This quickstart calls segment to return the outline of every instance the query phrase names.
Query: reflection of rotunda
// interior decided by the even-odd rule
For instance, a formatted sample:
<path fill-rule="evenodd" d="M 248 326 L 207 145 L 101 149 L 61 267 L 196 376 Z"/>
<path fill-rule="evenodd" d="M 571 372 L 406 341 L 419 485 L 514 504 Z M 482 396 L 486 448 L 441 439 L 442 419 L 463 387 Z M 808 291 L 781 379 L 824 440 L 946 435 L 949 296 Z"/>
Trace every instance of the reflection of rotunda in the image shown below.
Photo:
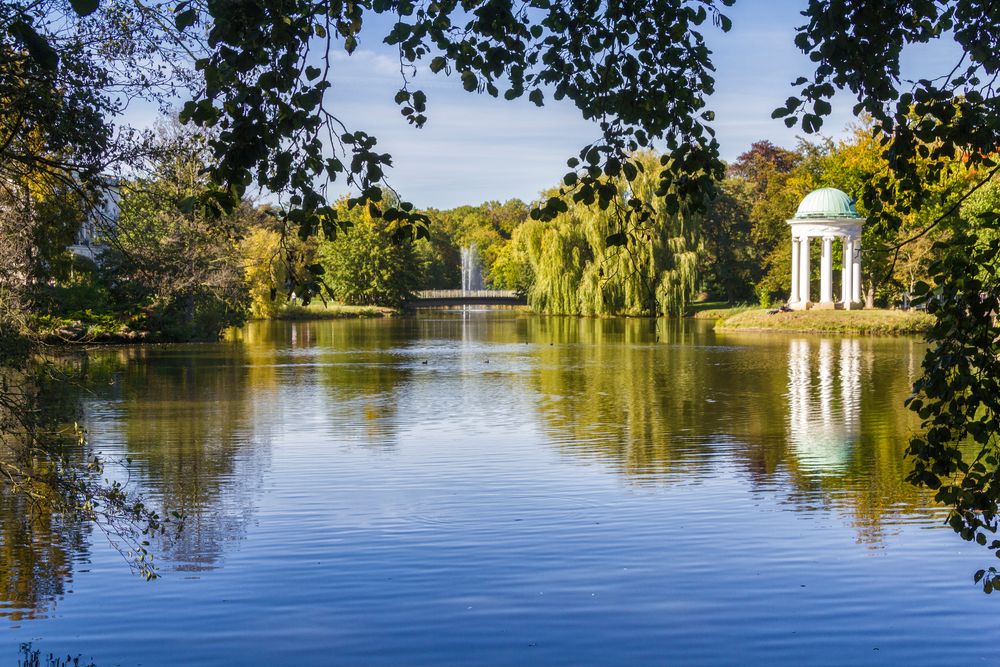
<path fill-rule="evenodd" d="M 820 474 L 840 473 L 848 467 L 860 428 L 861 356 L 860 342 L 856 338 L 837 341 L 822 338 L 814 349 L 808 339 L 793 339 L 790 343 L 788 373 L 789 421 L 790 443 L 802 468 Z"/>
<path fill-rule="evenodd" d="M 797 310 L 812 308 L 859 308 L 861 299 L 861 230 L 864 220 L 857 212 L 853 202 L 847 194 L 835 188 L 821 188 L 810 193 L 802 200 L 793 218 L 787 221 L 791 228 L 792 238 L 792 258 L 790 307 Z M 815 237 L 822 238 L 822 247 L 819 298 L 818 302 L 812 302 L 810 256 L 810 240 Z M 842 239 L 843 253 L 839 300 L 834 300 L 833 243 L 836 238 Z"/>

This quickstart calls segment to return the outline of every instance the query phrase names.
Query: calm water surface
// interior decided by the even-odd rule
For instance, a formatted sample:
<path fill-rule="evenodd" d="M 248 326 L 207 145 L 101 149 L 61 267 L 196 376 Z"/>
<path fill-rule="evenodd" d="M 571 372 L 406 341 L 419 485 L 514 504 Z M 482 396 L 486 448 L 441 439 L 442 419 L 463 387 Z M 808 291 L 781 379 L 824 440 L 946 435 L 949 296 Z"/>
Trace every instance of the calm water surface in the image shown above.
<path fill-rule="evenodd" d="M 901 451 L 913 423 L 900 405 L 918 371 L 923 348 L 918 340 L 717 334 L 701 323 L 545 318 L 512 312 L 470 312 L 394 320 L 251 324 L 221 344 L 99 350 L 88 357 L 90 387 L 78 395 L 92 440 L 102 452 L 133 457 L 133 484 L 159 502 L 190 517 L 182 535 L 154 545 L 163 578 L 150 584 L 132 575 L 101 534 L 52 516 L 34 544 L 23 545 L 11 505 L 0 506 L 0 664 L 16 664 L 19 642 L 108 665 L 358 665 L 861 664 L 996 664 L 997 603 L 970 584 L 989 554 L 955 537 L 924 495 L 905 484 Z"/>

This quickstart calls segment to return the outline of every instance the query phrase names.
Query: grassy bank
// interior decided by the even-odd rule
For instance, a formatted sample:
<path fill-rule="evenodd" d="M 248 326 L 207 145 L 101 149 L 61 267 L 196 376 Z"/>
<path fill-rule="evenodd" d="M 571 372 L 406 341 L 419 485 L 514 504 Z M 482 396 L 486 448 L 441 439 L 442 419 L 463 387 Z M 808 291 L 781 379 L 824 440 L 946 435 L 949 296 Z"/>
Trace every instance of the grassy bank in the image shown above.
<path fill-rule="evenodd" d="M 271 319 L 282 320 L 320 320 L 358 318 L 378 318 L 395 316 L 399 314 L 398 310 L 386 307 L 374 306 L 356 306 L 341 304 L 333 304 L 312 303 L 308 306 L 288 305 L 283 307 L 274 314 Z"/>
<path fill-rule="evenodd" d="M 97 314 L 87 310 L 66 316 L 50 315 L 43 315 L 33 318 L 32 329 L 42 341 L 51 344 L 76 343 L 112 343 L 116 344 L 142 342 L 160 342 L 163 338 L 161 334 L 145 330 L 139 317 L 120 314 Z"/>
<path fill-rule="evenodd" d="M 834 333 L 880 335 L 906 335 L 923 333 L 933 324 L 933 317 L 925 313 L 913 311 L 885 310 L 878 309 L 849 311 L 835 310 L 816 310 L 770 313 L 766 309 L 754 308 L 727 316 L 716 324 L 716 331 L 781 331 L 807 333 Z"/>
<path fill-rule="evenodd" d="M 688 317 L 701 320 L 722 320 L 737 314 L 752 310 L 759 309 L 759 306 L 753 305 L 727 305 L 724 301 L 717 304 L 697 304 L 689 310 Z"/>

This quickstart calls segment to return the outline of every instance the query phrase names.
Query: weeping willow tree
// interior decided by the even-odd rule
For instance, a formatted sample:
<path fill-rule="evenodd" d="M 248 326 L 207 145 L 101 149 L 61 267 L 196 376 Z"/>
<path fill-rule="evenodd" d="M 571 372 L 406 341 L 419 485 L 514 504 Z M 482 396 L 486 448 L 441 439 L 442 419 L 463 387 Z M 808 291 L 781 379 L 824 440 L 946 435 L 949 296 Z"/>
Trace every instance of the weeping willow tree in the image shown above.
<path fill-rule="evenodd" d="M 699 261 L 702 249 L 697 218 L 670 211 L 664 198 L 655 196 L 659 185 L 659 158 L 650 152 L 640 156 L 641 172 L 629 185 L 624 178 L 617 179 L 619 207 L 569 203 L 567 210 L 548 222 L 533 221 L 521 226 L 511 240 L 515 253 L 527 258 L 534 276 L 527 291 L 529 304 L 537 311 L 560 314 L 645 316 L 661 314 L 681 314 L 697 289 Z M 626 229 L 618 211 L 626 209 L 632 199 L 653 202 L 652 217 L 638 228 Z"/>
<path fill-rule="evenodd" d="M 583 221 L 575 217 L 579 211 L 574 208 L 549 223 L 529 222 L 512 241 L 523 243 L 534 276 L 527 293 L 529 303 L 536 311 L 563 314 L 581 314 L 579 288 L 584 270 L 593 260 L 592 252 L 583 231 Z"/>

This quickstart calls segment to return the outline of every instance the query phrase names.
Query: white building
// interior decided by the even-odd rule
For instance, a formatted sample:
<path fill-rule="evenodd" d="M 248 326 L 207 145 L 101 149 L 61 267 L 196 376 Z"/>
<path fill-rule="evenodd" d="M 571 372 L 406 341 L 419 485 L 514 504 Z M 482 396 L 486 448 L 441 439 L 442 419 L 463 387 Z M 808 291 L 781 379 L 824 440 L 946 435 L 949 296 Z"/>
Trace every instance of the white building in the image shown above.
<path fill-rule="evenodd" d="M 792 238 L 792 256 L 790 308 L 797 310 L 812 308 L 839 309 L 855 309 L 861 307 L 861 228 L 865 221 L 858 213 L 851 198 L 836 188 L 821 188 L 810 193 L 801 202 L 793 218 L 787 221 L 791 228 Z M 810 240 L 817 237 L 822 243 L 819 290 L 818 295 L 811 290 Z M 839 299 L 834 296 L 833 243 L 838 240 L 843 244 L 843 264 L 840 272 Z"/>
<path fill-rule="evenodd" d="M 73 254 L 96 262 L 104 246 L 104 242 L 116 227 L 120 213 L 120 189 L 119 180 L 112 178 L 106 178 L 99 198 L 89 212 L 78 230 L 75 241 L 68 249 Z"/>

